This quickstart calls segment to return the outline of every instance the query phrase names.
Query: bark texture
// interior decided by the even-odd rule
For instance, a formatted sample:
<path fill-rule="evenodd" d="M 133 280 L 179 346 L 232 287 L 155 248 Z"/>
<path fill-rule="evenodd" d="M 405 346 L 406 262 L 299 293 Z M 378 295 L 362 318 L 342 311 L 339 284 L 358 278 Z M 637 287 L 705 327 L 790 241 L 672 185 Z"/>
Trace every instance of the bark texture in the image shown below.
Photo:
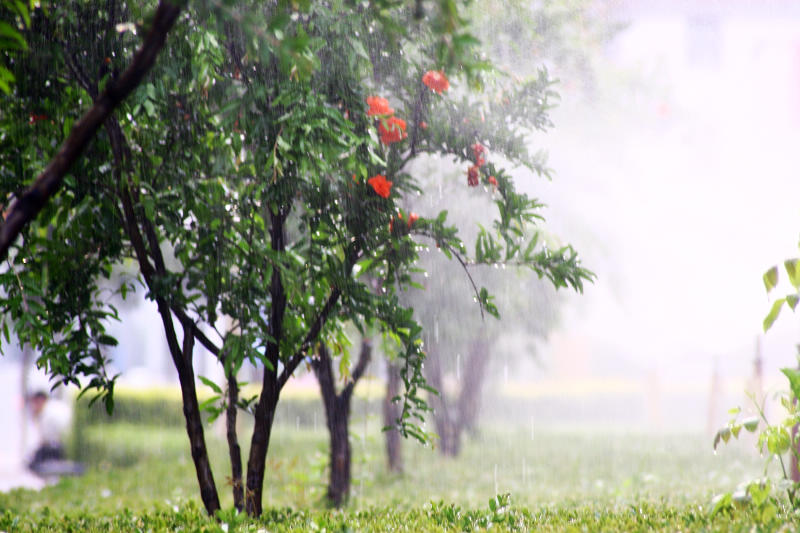
<path fill-rule="evenodd" d="M 255 421 L 248 460 L 245 499 L 245 509 L 250 516 L 260 516 L 262 512 L 262 495 L 266 460 L 273 421 L 281 387 L 277 372 L 280 359 L 280 341 L 283 331 L 283 321 L 287 303 L 287 299 L 279 269 L 273 267 L 270 280 L 270 292 L 271 302 L 269 326 L 269 336 L 271 340 L 267 343 L 266 356 L 268 364 L 264 371 L 261 394 L 255 409 Z M 273 251 L 284 252 L 286 244 L 285 222 L 290 210 L 280 208 L 275 211 L 270 211 L 270 244 Z"/>
<path fill-rule="evenodd" d="M 479 412 L 482 389 L 489 357 L 489 350 L 487 338 L 481 336 L 473 340 L 468 356 L 461 372 L 459 388 L 455 399 L 449 399 L 445 387 L 440 355 L 429 349 L 426 368 L 426 375 L 429 383 L 440 393 L 431 397 L 430 402 L 434 412 L 434 422 L 439 439 L 439 450 L 443 455 L 454 457 L 460 453 L 463 435 L 466 430 L 474 430 Z"/>
<path fill-rule="evenodd" d="M 241 451 L 237 436 L 236 423 L 237 423 L 238 395 L 239 390 L 238 381 L 232 369 L 231 369 L 227 378 L 228 388 L 228 394 L 226 414 L 226 435 L 228 444 L 231 467 L 231 481 L 234 503 L 234 507 L 240 512 L 244 510 L 244 493 Z"/>
<path fill-rule="evenodd" d="M 363 340 L 359 358 L 350 380 L 340 392 L 336 392 L 334 372 L 331 357 L 324 344 L 320 344 L 317 353 L 317 358 L 311 363 L 320 386 L 330 438 L 330 475 L 327 496 L 333 506 L 340 507 L 345 503 L 349 495 L 351 480 L 351 459 L 352 453 L 349 438 L 349 421 L 351 402 L 354 387 L 363 374 L 371 358 L 371 345 L 368 340 Z"/>

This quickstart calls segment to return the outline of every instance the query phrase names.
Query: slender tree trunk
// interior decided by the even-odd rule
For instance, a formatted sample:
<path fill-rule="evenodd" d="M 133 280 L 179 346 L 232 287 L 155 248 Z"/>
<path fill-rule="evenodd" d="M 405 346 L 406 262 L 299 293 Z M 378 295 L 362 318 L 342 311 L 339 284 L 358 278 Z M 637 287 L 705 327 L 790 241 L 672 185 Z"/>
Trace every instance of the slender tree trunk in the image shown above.
<path fill-rule="evenodd" d="M 349 418 L 352 395 L 355 385 L 364 373 L 371 357 L 371 344 L 365 339 L 362 343 L 360 355 L 350 381 L 340 393 L 336 394 L 334 373 L 330 355 L 324 344 L 320 344 L 316 359 L 311 363 L 320 386 L 330 438 L 330 476 L 327 496 L 331 504 L 337 508 L 342 506 L 348 498 L 351 484 L 351 458 L 352 454 L 349 436 Z"/>
<path fill-rule="evenodd" d="M 438 395 L 432 396 L 430 402 L 434 412 L 433 418 L 439 438 L 439 450 L 445 456 L 456 457 L 460 452 L 464 430 L 474 430 L 479 412 L 482 389 L 489 357 L 489 345 L 485 336 L 480 336 L 473 341 L 461 375 L 460 390 L 455 400 L 449 399 L 445 390 L 440 357 L 436 350 L 429 349 L 426 368 L 428 382 L 438 391 Z"/>
<path fill-rule="evenodd" d="M 279 390 L 275 370 L 265 369 L 261 395 L 255 409 L 255 421 L 247 467 L 247 471 L 245 495 L 245 508 L 248 515 L 256 517 L 262 514 L 262 499 L 266 457 L 271 435 L 271 431 L 279 396 Z"/>
<path fill-rule="evenodd" d="M 195 380 L 191 361 L 194 344 L 194 336 L 189 325 L 185 324 L 184 331 L 183 350 L 175 360 L 182 392 L 183 409 L 186 422 L 187 433 L 190 441 L 192 458 L 195 465 L 202 500 L 207 511 L 212 516 L 220 509 L 220 505 L 206 446 L 202 420 L 199 409 L 195 385 Z"/>
<path fill-rule="evenodd" d="M 429 348 L 426 360 L 426 378 L 430 384 L 439 393 L 431 395 L 430 399 L 436 431 L 439 437 L 439 449 L 441 454 L 452 457 L 457 455 L 460 450 L 460 433 L 458 429 L 454 410 L 448 400 L 444 385 L 443 374 L 441 366 L 441 358 L 437 349 Z"/>
<path fill-rule="evenodd" d="M 256 517 L 262 515 L 262 500 L 265 466 L 272 426 L 281 386 L 278 380 L 278 363 L 280 359 L 280 343 L 282 336 L 282 324 L 287 303 L 287 299 L 278 268 L 273 266 L 270 283 L 271 307 L 270 311 L 269 330 L 270 340 L 267 345 L 266 356 L 270 368 L 264 368 L 261 395 L 255 409 L 255 422 L 248 461 L 245 500 L 245 507 L 248 514 Z M 288 209 L 279 209 L 277 213 L 269 210 L 271 247 L 276 252 L 284 252 L 286 239 L 284 224 L 289 213 Z"/>
<path fill-rule="evenodd" d="M 186 427 L 201 494 L 201 498 L 208 514 L 213 516 L 220 507 L 219 499 L 208 456 L 196 392 L 192 358 L 196 331 L 195 324 L 186 316 L 181 320 L 184 335 L 182 349 L 178 342 L 170 308 L 166 300 L 154 290 L 158 277 L 166 275 L 166 269 L 156 233 L 149 220 L 143 218 L 141 222 L 149 247 L 149 252 L 141 231 L 138 218 L 134 210 L 131 191 L 121 178 L 124 153 L 124 136 L 117 120 L 112 118 L 106 123 L 115 159 L 115 170 L 120 182 L 119 196 L 122 203 L 125 228 L 135 252 L 139 266 L 148 288 L 155 294 L 158 311 L 161 317 L 170 353 L 179 378 Z M 149 263 L 151 256 L 155 264 Z"/>
<path fill-rule="evenodd" d="M 387 361 L 387 384 L 386 393 L 383 402 L 383 419 L 385 427 L 393 427 L 385 431 L 386 447 L 388 467 L 389 471 L 398 473 L 403 471 L 403 460 L 401 451 L 401 437 L 399 432 L 396 428 L 396 424 L 401 414 L 400 406 L 392 400 L 400 395 L 402 382 L 399 366 Z"/>
<path fill-rule="evenodd" d="M 231 478 L 234 506 L 240 513 L 244 508 L 244 493 L 241 451 L 236 430 L 238 394 L 239 390 L 238 381 L 232 366 L 228 374 L 228 402 L 226 412 L 226 430 L 229 453 L 231 464 Z"/>
<path fill-rule="evenodd" d="M 467 431 L 471 432 L 475 430 L 480 409 L 483 385 L 485 379 L 489 358 L 489 345 L 487 339 L 481 336 L 474 340 L 471 347 L 470 355 L 464 368 L 458 400 L 458 419 L 459 431 Z"/>

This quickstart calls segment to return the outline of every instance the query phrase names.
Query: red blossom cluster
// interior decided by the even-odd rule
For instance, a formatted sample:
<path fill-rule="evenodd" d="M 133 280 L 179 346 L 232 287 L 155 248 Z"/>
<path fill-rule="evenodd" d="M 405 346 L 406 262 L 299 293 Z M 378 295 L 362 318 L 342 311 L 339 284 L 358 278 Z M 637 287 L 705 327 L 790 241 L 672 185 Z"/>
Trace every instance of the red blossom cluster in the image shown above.
<path fill-rule="evenodd" d="M 474 187 L 478 185 L 480 181 L 480 168 L 486 164 L 486 160 L 484 156 L 487 152 L 487 148 L 478 142 L 476 142 L 471 147 L 475 164 L 470 167 L 467 172 L 468 184 L 469 186 Z M 490 176 L 488 182 L 495 186 L 496 186 L 497 182 L 494 176 Z"/>
<path fill-rule="evenodd" d="M 380 118 L 380 122 L 378 128 L 381 142 L 388 145 L 392 143 L 401 141 L 407 137 L 406 128 L 406 123 L 404 120 L 394 116 L 394 110 L 390 107 L 387 99 L 377 96 L 370 96 L 365 99 L 368 105 L 367 116 Z"/>
<path fill-rule="evenodd" d="M 422 82 L 435 93 L 440 94 L 444 91 L 448 90 L 450 85 L 448 80 L 443 71 L 431 71 L 426 72 L 422 77 Z"/>
<path fill-rule="evenodd" d="M 406 122 L 402 119 L 392 116 L 387 119 L 381 121 L 378 127 L 381 142 L 388 145 L 389 144 L 400 141 L 407 137 L 406 128 Z"/>
<path fill-rule="evenodd" d="M 378 195 L 384 198 L 388 198 L 391 191 L 392 181 L 387 180 L 385 176 L 380 174 L 377 174 L 366 181 L 374 190 Z"/>
<path fill-rule="evenodd" d="M 476 187 L 479 183 L 479 175 L 480 173 L 478 165 L 474 165 L 469 168 L 467 172 L 468 184 L 471 187 Z"/>
<path fill-rule="evenodd" d="M 483 156 L 486 154 L 487 150 L 483 145 L 476 141 L 471 147 L 477 166 L 483 166 L 486 162 Z"/>
<path fill-rule="evenodd" d="M 367 112 L 367 116 L 390 116 L 394 114 L 394 110 L 390 107 L 387 99 L 376 96 L 370 96 L 365 99 L 369 107 Z"/>

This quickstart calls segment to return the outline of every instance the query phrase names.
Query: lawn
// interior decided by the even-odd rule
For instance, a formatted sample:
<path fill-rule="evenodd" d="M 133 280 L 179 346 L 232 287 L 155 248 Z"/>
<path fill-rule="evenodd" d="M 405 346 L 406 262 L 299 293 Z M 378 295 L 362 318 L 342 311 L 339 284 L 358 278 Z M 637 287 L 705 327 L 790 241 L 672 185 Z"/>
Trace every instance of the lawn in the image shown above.
<path fill-rule="evenodd" d="M 260 522 L 239 524 L 240 529 L 289 530 L 459 530 L 485 529 L 604 530 L 750 529 L 761 517 L 746 507 L 711 516 L 712 497 L 763 474 L 763 459 L 753 452 L 753 442 L 736 442 L 713 453 L 709 436 L 686 434 L 650 434 L 619 430 L 597 431 L 519 427 L 488 427 L 466 441 L 462 455 L 452 460 L 410 441 L 404 444 L 405 475 L 387 474 L 377 419 L 370 415 L 353 420 L 354 474 L 352 501 L 343 513 L 325 509 L 326 435 L 323 428 L 280 422 L 272 437 L 265 488 L 265 516 Z M 81 449 L 89 467 L 85 476 L 63 480 L 38 492 L 19 490 L 0 495 L 0 530 L 136 530 L 237 528 L 232 514 L 219 524 L 206 520 L 201 510 L 186 438 L 181 428 L 119 423 L 87 427 Z M 224 509 L 233 506 L 226 480 L 226 448 L 217 427 L 207 431 Z M 766 524 L 768 530 L 788 521 L 797 527 L 800 519 L 784 510 Z"/>

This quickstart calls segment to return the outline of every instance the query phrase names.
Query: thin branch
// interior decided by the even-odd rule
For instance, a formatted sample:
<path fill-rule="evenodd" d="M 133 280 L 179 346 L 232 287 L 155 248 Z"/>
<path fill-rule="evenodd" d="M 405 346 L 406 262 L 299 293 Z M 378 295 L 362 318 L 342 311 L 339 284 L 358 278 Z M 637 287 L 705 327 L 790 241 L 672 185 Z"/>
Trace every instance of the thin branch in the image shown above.
<path fill-rule="evenodd" d="M 361 379 L 371 359 L 372 346 L 370 339 L 363 339 L 360 354 L 356 366 L 351 375 L 351 378 L 340 394 L 340 397 L 347 398 L 351 395 L 357 382 Z"/>
<path fill-rule="evenodd" d="M 150 31 L 129 66 L 115 83 L 110 83 L 93 105 L 73 127 L 68 138 L 64 142 L 58 152 L 32 185 L 11 205 L 0 228 L 0 259 L 5 258 L 10 247 L 25 226 L 31 222 L 60 187 L 67 172 L 74 162 L 79 158 L 98 130 L 118 106 L 141 82 L 152 66 L 181 10 L 180 5 L 173 4 L 167 0 L 161 0 L 155 13 Z"/>
<path fill-rule="evenodd" d="M 485 318 L 484 313 L 484 306 L 481 300 L 480 296 L 480 292 L 471 274 L 468 269 L 468 264 L 462 257 L 459 253 L 450 246 L 445 244 L 446 248 L 453 254 L 461 265 L 475 293 L 478 302 L 482 320 L 486 319 Z"/>
<path fill-rule="evenodd" d="M 311 346 L 316 339 L 338 300 L 341 295 L 341 289 L 334 287 L 324 305 L 312 324 L 310 329 L 299 348 L 291 357 L 285 365 L 283 370 L 278 380 L 278 386 L 280 390 L 283 387 L 295 370 L 305 356 L 306 352 Z M 357 240 L 350 243 L 347 255 L 346 271 L 349 276 L 353 268 L 359 257 L 361 252 L 360 240 Z"/>
<path fill-rule="evenodd" d="M 292 356 L 286 364 L 278 380 L 278 387 L 282 388 L 305 356 L 306 352 L 311 346 L 318 336 L 324 324 L 340 296 L 341 292 L 338 288 L 334 288 L 325 303 L 322 309 L 317 316 L 299 348 Z"/>

